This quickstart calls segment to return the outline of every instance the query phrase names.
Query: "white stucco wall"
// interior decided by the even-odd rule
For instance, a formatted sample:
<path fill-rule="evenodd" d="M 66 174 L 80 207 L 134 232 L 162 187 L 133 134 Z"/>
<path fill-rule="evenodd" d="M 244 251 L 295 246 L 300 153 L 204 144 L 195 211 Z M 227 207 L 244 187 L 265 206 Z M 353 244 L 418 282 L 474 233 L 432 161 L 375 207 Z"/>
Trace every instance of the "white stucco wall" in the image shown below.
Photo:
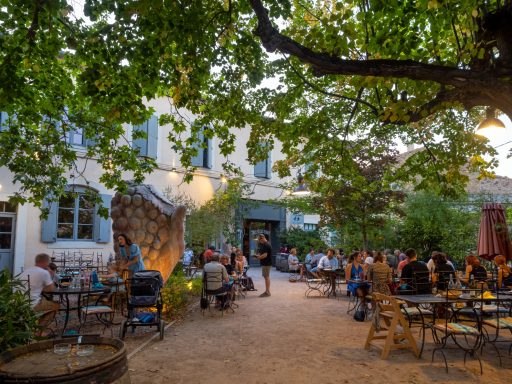
<path fill-rule="evenodd" d="M 223 173 L 222 166 L 227 159 L 218 152 L 218 139 L 214 138 L 212 142 L 213 153 L 212 160 L 212 169 L 199 168 L 190 184 L 182 183 L 183 173 L 178 157 L 170 147 L 167 137 L 170 127 L 164 126 L 159 128 L 157 158 L 158 168 L 152 173 L 146 176 L 145 183 L 153 185 L 162 191 L 170 187 L 173 192 L 186 194 L 200 204 L 210 199 L 216 190 L 223 187 L 220 181 L 220 177 Z M 71 252 L 101 252 L 105 261 L 112 251 L 112 243 L 102 244 L 85 241 L 58 241 L 54 243 L 41 243 L 41 222 L 39 218 L 40 210 L 29 203 L 19 207 L 17 212 L 14 265 L 15 273 L 21 272 L 21 268 L 33 265 L 34 256 L 40 252 L 46 252 L 50 254 L 67 250 Z M 250 134 L 250 128 L 232 131 L 236 134 L 236 151 L 229 156 L 229 161 L 239 165 L 244 175 L 244 180 L 253 187 L 253 194 L 251 198 L 259 200 L 286 198 L 285 192 L 278 186 L 281 181 L 273 172 L 271 179 L 254 178 L 254 166 L 247 161 L 248 154 L 246 145 Z M 114 194 L 98 182 L 101 175 L 101 170 L 93 160 L 88 160 L 83 176 L 76 176 L 72 171 L 68 173 L 69 184 L 86 185 L 95 189 L 100 193 Z M 0 168 L 0 201 L 5 201 L 19 188 L 11 182 L 13 178 L 6 168 Z M 153 106 L 157 115 L 168 112 L 169 104 L 167 99 L 152 100 L 149 104 Z M 276 143 L 271 155 L 272 162 L 283 158 L 281 143 Z M 85 159 L 78 159 L 78 169 L 85 167 Z M 186 111 L 179 111 L 189 119 L 194 117 Z M 127 137 L 131 137 L 131 127 L 127 127 Z M 125 173 L 124 178 L 128 181 L 132 176 Z M 172 167 L 176 167 L 177 172 L 171 172 Z"/>

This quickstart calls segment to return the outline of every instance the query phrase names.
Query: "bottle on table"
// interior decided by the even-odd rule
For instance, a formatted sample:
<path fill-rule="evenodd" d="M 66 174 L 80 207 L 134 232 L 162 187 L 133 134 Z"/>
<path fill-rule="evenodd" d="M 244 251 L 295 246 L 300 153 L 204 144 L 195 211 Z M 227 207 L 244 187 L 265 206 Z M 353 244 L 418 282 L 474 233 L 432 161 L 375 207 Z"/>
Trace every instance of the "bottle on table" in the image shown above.
<path fill-rule="evenodd" d="M 450 273 L 450 279 L 448 285 L 448 289 L 454 289 L 455 287 L 455 283 L 453 277 L 452 273 L 451 275 Z"/>

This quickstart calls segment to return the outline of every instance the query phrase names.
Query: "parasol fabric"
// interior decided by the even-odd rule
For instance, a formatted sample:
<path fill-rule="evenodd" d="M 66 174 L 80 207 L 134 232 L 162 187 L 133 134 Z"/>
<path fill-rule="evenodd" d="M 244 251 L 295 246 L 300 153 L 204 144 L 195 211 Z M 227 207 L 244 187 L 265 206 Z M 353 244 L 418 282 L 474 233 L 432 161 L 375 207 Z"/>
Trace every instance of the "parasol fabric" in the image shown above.
<path fill-rule="evenodd" d="M 497 255 L 503 255 L 508 259 L 512 259 L 512 244 L 509 237 L 505 215 L 505 211 L 501 204 L 497 203 L 484 203 L 482 209 L 482 213 L 478 239 L 477 252 L 479 256 L 488 260 L 492 260 Z"/>

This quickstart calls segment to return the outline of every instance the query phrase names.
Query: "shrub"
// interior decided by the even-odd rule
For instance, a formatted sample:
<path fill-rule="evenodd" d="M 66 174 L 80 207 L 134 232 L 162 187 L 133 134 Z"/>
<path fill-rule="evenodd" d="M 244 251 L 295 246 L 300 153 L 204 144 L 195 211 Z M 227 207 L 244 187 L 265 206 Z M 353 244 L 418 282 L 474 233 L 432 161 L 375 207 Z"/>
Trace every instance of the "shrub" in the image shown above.
<path fill-rule="evenodd" d="M 9 271 L 6 269 L 0 272 L 0 352 L 24 344 L 32 338 L 37 326 L 36 322 L 36 318 L 30 304 L 30 298 L 23 288 L 22 282 L 16 279 L 11 279 Z"/>
<path fill-rule="evenodd" d="M 166 315 L 171 317 L 175 316 L 185 309 L 190 297 L 196 297 L 201 294 L 202 282 L 201 278 L 188 280 L 181 269 L 181 265 L 178 265 L 173 272 L 167 281 L 162 291 L 163 310 Z"/>

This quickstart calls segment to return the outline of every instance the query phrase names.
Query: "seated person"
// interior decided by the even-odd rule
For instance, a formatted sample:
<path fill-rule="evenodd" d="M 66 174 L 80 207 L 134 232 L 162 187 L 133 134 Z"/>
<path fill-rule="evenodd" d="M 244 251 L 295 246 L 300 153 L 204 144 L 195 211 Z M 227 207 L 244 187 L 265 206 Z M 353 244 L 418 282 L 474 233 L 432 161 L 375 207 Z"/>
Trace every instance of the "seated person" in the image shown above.
<path fill-rule="evenodd" d="M 226 255 L 221 255 L 220 258 L 220 262 L 225 268 L 227 273 L 230 278 L 230 282 L 232 285 L 233 279 L 237 278 L 236 274 L 235 269 L 231 263 L 230 265 L 230 257 Z"/>
<path fill-rule="evenodd" d="M 288 257 L 288 269 L 291 271 L 297 272 L 300 269 L 299 260 L 297 256 L 297 252 L 296 248 L 292 248 Z"/>
<path fill-rule="evenodd" d="M 345 275 L 348 282 L 347 286 L 347 290 L 354 296 L 360 297 L 363 303 L 368 293 L 369 288 L 369 284 L 365 282 L 358 282 L 353 280 L 364 280 L 365 272 L 365 268 L 362 262 L 362 254 L 356 251 L 350 255 L 348 263 L 345 271 Z"/>
<path fill-rule="evenodd" d="M 220 294 L 217 297 L 217 302 L 222 305 L 226 304 L 225 300 L 226 296 L 221 294 L 228 291 L 230 279 L 225 267 L 219 263 L 220 257 L 219 253 L 216 252 L 212 254 L 210 262 L 206 263 L 203 269 L 203 280 L 206 284 L 206 289 L 210 292 L 214 292 Z M 211 273 L 214 277 L 213 279 L 206 276 Z"/>
<path fill-rule="evenodd" d="M 305 261 L 305 266 L 307 271 L 310 273 L 313 267 L 312 264 L 315 253 L 313 248 L 312 247 L 307 255 L 306 254 Z"/>
<path fill-rule="evenodd" d="M 55 317 L 56 314 L 59 309 L 59 304 L 40 295 L 44 292 L 51 292 L 54 290 L 55 286 L 48 268 L 50 263 L 50 255 L 43 253 L 39 253 L 35 259 L 35 266 L 26 269 L 19 277 L 22 280 L 29 280 L 30 284 L 30 295 L 32 310 L 40 315 L 38 323 L 42 330 L 39 336 L 45 336 L 44 330 Z"/>
<path fill-rule="evenodd" d="M 434 273 L 436 267 L 435 260 L 435 256 L 440 253 L 443 253 L 438 251 L 433 251 L 430 259 L 427 263 L 427 266 L 430 272 L 433 273 Z M 450 266 L 451 266 L 454 271 L 455 269 L 455 268 L 453 264 L 448 258 L 446 254 L 444 254 L 447 261 L 446 263 Z"/>
<path fill-rule="evenodd" d="M 448 284 L 450 280 L 450 275 L 455 280 L 455 271 L 452 265 L 448 263 L 445 253 L 437 252 L 431 257 L 434 263 L 434 273 L 432 277 L 432 283 L 436 286 L 438 290 L 442 290 L 444 291 L 448 288 Z"/>
<path fill-rule="evenodd" d="M 120 291 L 124 291 L 125 287 L 124 286 L 124 281 L 119 275 L 119 268 L 116 264 L 112 263 L 110 263 L 107 267 L 107 274 L 102 276 L 102 278 L 107 284 L 112 285 L 111 292 L 114 292 L 118 290 Z"/>
<path fill-rule="evenodd" d="M 338 269 L 338 261 L 334 256 L 334 249 L 330 248 L 327 252 L 327 255 L 323 256 L 320 260 L 318 264 L 317 270 L 318 270 L 322 271 L 326 269 L 329 270 L 334 270 Z"/>
<path fill-rule="evenodd" d="M 373 263 L 369 266 L 368 273 L 368 280 L 372 282 L 372 291 L 380 293 L 387 295 L 391 295 L 390 285 L 392 281 L 392 270 L 385 261 L 384 254 L 379 251 L 374 258 Z"/>
<path fill-rule="evenodd" d="M 493 261 L 498 268 L 498 288 L 512 287 L 512 277 L 511 268 L 506 264 L 506 260 L 505 256 L 501 255 L 496 255 Z"/>
<path fill-rule="evenodd" d="M 466 258 L 466 272 L 464 278 L 464 282 L 469 282 L 471 274 L 473 276 L 474 280 L 478 282 L 483 282 L 487 280 L 487 270 L 481 265 L 479 260 L 476 256 L 472 255 L 468 255 Z"/>
<path fill-rule="evenodd" d="M 410 293 L 408 294 L 430 294 L 432 291 L 429 278 L 430 274 L 428 268 L 425 263 L 417 260 L 417 255 L 415 250 L 409 247 L 405 252 L 408 262 L 402 269 L 400 291 L 404 291 L 400 294 Z"/>

